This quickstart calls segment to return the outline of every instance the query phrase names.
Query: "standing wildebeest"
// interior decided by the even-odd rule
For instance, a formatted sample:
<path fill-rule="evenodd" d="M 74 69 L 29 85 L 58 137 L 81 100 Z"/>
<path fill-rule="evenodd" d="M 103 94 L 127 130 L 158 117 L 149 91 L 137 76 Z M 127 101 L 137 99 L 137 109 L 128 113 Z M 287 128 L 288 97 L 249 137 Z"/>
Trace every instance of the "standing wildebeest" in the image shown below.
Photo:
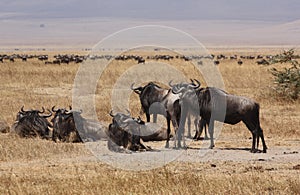
<path fill-rule="evenodd" d="M 140 138 L 141 130 L 141 125 L 145 125 L 142 123 L 144 122 L 139 119 L 132 118 L 129 114 L 118 113 L 114 114 L 113 115 L 112 110 L 109 115 L 113 117 L 112 122 L 109 126 L 107 134 L 109 139 L 108 140 L 108 149 L 117 152 L 128 152 L 128 150 L 135 151 L 148 151 L 152 149 L 146 146 L 141 143 L 141 136 Z"/>
<path fill-rule="evenodd" d="M 69 111 L 65 109 L 55 109 L 55 106 L 53 106 L 51 111 L 55 112 L 54 118 L 51 120 L 53 124 L 53 129 L 52 140 L 56 142 L 58 141 L 67 142 L 83 142 L 80 136 L 78 131 L 82 130 L 83 128 L 83 121 L 79 120 L 76 126 L 74 119 L 74 114 L 76 118 L 76 119 L 80 117 L 80 112 L 74 111 L 73 112 L 71 106 Z"/>
<path fill-rule="evenodd" d="M 263 152 L 266 153 L 267 147 L 265 143 L 263 132 L 260 126 L 259 115 L 259 104 L 252 100 L 248 98 L 229 94 L 220 89 L 212 87 L 202 88 L 198 89 L 201 83 L 197 81 L 200 84 L 196 86 L 191 85 L 185 86 L 177 85 L 172 88 L 173 93 L 180 94 L 182 105 L 182 119 L 180 122 L 179 131 L 184 131 L 184 127 L 186 112 L 187 108 L 191 109 L 196 108 L 200 109 L 193 111 L 198 113 L 205 121 L 209 121 L 209 132 L 211 141 L 210 148 L 214 147 L 213 135 L 214 129 L 214 120 L 218 121 L 233 125 L 243 121 L 252 134 L 252 145 L 251 152 L 257 152 L 258 148 L 259 138 L 261 138 L 263 146 Z"/>
<path fill-rule="evenodd" d="M 208 125 L 206 121 L 202 118 L 199 121 L 199 114 L 194 112 L 192 111 L 194 110 L 186 110 L 188 111 L 187 115 L 188 123 L 188 137 L 191 137 L 190 127 L 191 125 L 191 115 L 195 117 L 194 121 L 195 129 L 196 131 L 194 136 L 193 139 L 199 140 L 203 130 L 204 127 L 205 129 L 205 135 L 204 139 L 208 139 L 207 135 L 207 131 L 206 126 Z M 179 85 L 184 86 L 193 86 L 197 87 L 197 85 L 199 81 L 196 80 L 197 83 L 194 82 L 194 80 L 190 79 L 191 81 L 191 83 L 182 83 Z M 169 85 L 172 88 L 176 86 L 174 85 L 172 85 L 172 83 L 170 80 Z"/>
<path fill-rule="evenodd" d="M 146 114 L 147 122 L 150 122 L 150 114 L 153 114 L 153 120 L 155 124 L 157 120 L 157 114 L 164 115 L 167 121 L 167 132 L 168 136 L 167 140 L 166 147 L 169 147 L 169 140 L 171 131 L 170 124 L 171 120 L 174 128 L 175 128 L 174 132 L 178 128 L 180 117 L 180 113 L 179 96 L 172 93 L 171 89 L 164 89 L 152 82 L 150 82 L 142 88 L 142 86 L 133 88 L 134 82 L 131 86 L 132 90 L 139 95 L 142 107 L 142 111 Z M 191 125 L 190 114 L 188 120 L 188 133 L 189 133 L 188 137 L 191 137 Z M 196 133 L 199 119 L 196 117 L 194 123 L 195 123 Z M 199 136 L 194 135 L 196 139 L 200 137 L 200 133 Z"/>
<path fill-rule="evenodd" d="M 169 147 L 169 142 L 171 130 L 170 127 L 171 120 L 176 132 L 176 128 L 178 127 L 178 123 L 180 119 L 180 113 L 179 96 L 172 93 L 173 92 L 169 89 L 164 89 L 152 82 L 149 83 L 143 87 L 137 87 L 135 88 L 133 87 L 134 83 L 131 85 L 131 89 L 136 93 L 139 95 L 141 104 L 142 106 L 142 111 L 146 113 L 147 122 L 150 122 L 150 114 L 154 114 L 154 118 L 153 120 L 156 124 L 157 118 L 157 114 L 163 115 L 166 117 L 167 123 L 167 138 L 166 147 Z"/>
<path fill-rule="evenodd" d="M 47 118 L 51 116 L 53 116 L 52 115 L 51 111 L 50 114 L 46 115 L 42 115 L 45 111 L 44 107 L 42 111 L 36 110 L 31 110 L 25 111 L 23 106 L 19 112 L 18 112 L 16 120 L 12 127 L 12 131 L 22 137 L 34 137 L 49 138 L 49 127 L 53 126 L 48 122 Z"/>

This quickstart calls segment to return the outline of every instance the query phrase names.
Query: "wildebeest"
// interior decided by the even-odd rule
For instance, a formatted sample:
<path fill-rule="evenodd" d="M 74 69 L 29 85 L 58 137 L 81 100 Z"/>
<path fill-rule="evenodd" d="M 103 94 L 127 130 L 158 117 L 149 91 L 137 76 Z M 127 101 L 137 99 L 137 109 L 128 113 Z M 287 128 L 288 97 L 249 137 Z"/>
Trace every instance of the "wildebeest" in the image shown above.
<path fill-rule="evenodd" d="M 108 140 L 108 146 L 109 150 L 117 152 L 130 152 L 127 150 L 136 151 L 148 151 L 152 150 L 151 148 L 146 146 L 143 144 L 140 136 L 141 132 L 141 125 L 143 125 L 143 121 L 131 117 L 130 114 L 117 113 L 113 114 L 112 111 L 108 114 L 113 117 L 112 122 L 109 126 L 107 134 L 109 139 Z"/>
<path fill-rule="evenodd" d="M 75 114 L 77 118 L 80 114 L 80 112 L 72 111 L 72 109 L 70 106 L 70 110 L 64 109 L 55 109 L 55 105 L 54 107 L 53 105 L 52 110 L 55 114 L 52 120 L 51 121 L 53 124 L 53 129 L 52 140 L 56 142 L 58 141 L 67 142 L 83 142 L 80 136 L 78 131 L 83 129 L 83 125 L 81 121 L 79 119 L 77 125 L 76 124 L 74 120 L 74 116 Z"/>
<path fill-rule="evenodd" d="M 9 58 L 10 62 L 15 62 L 14 57 L 15 56 L 10 56 Z"/>
<path fill-rule="evenodd" d="M 260 59 L 262 60 L 258 60 L 256 63 L 259 65 L 269 65 L 270 63 L 270 62 L 264 59 Z"/>
<path fill-rule="evenodd" d="M 267 147 L 265 143 L 263 131 L 260 125 L 259 116 L 259 104 L 252 100 L 248 98 L 229 94 L 222 90 L 217 88 L 212 87 L 200 88 L 200 83 L 196 86 L 192 85 L 182 86 L 180 84 L 173 87 L 172 90 L 174 94 L 179 94 L 182 102 L 182 116 L 186 115 L 186 109 L 188 108 L 199 114 L 206 122 L 207 120 L 209 125 L 210 143 L 210 148 L 214 147 L 213 135 L 214 129 L 214 121 L 218 121 L 233 125 L 243 121 L 252 134 L 252 145 L 251 152 L 257 152 L 258 148 L 259 138 L 261 138 L 263 146 L 263 152 L 266 153 Z M 180 123 L 184 123 L 185 118 L 184 116 L 180 122 L 179 131 L 183 131 L 184 126 Z M 198 107 L 198 110 L 194 109 Z"/>
<path fill-rule="evenodd" d="M 240 59 L 237 61 L 238 65 L 242 65 L 243 63 L 244 62 Z"/>
<path fill-rule="evenodd" d="M 191 137 L 190 133 L 191 119 L 190 120 L 191 115 L 195 117 L 194 124 L 195 124 L 196 132 L 193 138 L 194 139 L 199 140 L 202 133 L 204 127 L 205 129 L 205 138 L 203 139 L 207 139 L 207 136 L 206 125 L 208 125 L 206 121 L 202 118 L 199 121 L 199 114 L 195 112 L 194 111 L 194 110 L 187 107 L 183 107 L 183 103 L 185 103 L 181 100 L 178 101 L 180 108 L 179 107 L 180 111 L 178 118 L 178 122 L 177 123 L 179 128 L 179 125 L 183 125 L 179 131 L 178 134 L 178 147 L 181 147 L 181 139 L 184 135 L 184 131 L 182 131 L 185 125 L 185 120 L 188 119 L 188 137 Z M 197 87 L 197 86 L 191 78 L 191 83 L 181 83 L 180 85 L 181 87 L 185 87 L 190 86 L 190 87 L 194 86 Z M 171 90 L 178 87 L 178 85 L 172 85 L 172 80 L 171 82 L 170 80 L 169 85 L 171 88 Z M 185 112 L 184 116 L 181 115 L 183 114 L 182 111 Z M 199 81 L 196 80 L 198 83 L 199 85 Z M 183 117 L 185 118 L 183 120 L 182 116 Z M 184 120 L 184 123 L 181 122 Z M 181 109 L 184 108 L 183 110 Z"/>
<path fill-rule="evenodd" d="M 147 122 L 150 122 L 150 114 L 154 114 L 154 120 L 152 120 L 156 123 L 157 118 L 157 114 L 159 114 L 165 116 L 167 121 L 167 131 L 168 139 L 167 137 L 166 147 L 169 147 L 169 142 L 171 130 L 170 125 L 171 120 L 176 132 L 180 118 L 180 113 L 179 96 L 172 93 L 170 89 L 164 89 L 152 82 L 149 82 L 148 84 L 143 87 L 142 86 L 133 88 L 134 83 L 131 85 L 131 89 L 136 93 L 139 95 L 141 104 L 142 106 L 142 111 L 146 114 Z"/>
<path fill-rule="evenodd" d="M 145 59 L 141 57 L 137 58 L 137 60 L 138 64 L 142 63 L 145 64 Z"/>
<path fill-rule="evenodd" d="M 53 115 L 52 114 L 52 113 L 46 115 L 42 115 L 45 111 L 44 107 L 43 109 L 42 107 L 42 111 L 36 110 L 31 110 L 25 111 L 23 106 L 17 115 L 16 120 L 11 129 L 11 132 L 18 134 L 21 137 L 39 137 L 48 139 L 49 137 L 49 127 L 53 126 L 48 122 L 47 118 Z"/>
<path fill-rule="evenodd" d="M 220 63 L 220 61 L 216 60 L 214 62 L 215 65 L 219 65 Z"/>
<path fill-rule="evenodd" d="M 53 130 L 52 139 L 53 141 L 72 142 L 79 142 L 96 141 L 101 139 L 106 138 L 106 128 L 96 121 L 83 118 L 81 115 L 81 111 L 76 111 L 71 108 L 68 110 L 64 108 L 56 109 L 54 105 L 51 110 L 56 114 L 52 120 L 53 124 Z"/>
<path fill-rule="evenodd" d="M 48 55 L 39 55 L 38 58 L 38 60 L 45 61 L 43 60 L 48 60 Z"/>

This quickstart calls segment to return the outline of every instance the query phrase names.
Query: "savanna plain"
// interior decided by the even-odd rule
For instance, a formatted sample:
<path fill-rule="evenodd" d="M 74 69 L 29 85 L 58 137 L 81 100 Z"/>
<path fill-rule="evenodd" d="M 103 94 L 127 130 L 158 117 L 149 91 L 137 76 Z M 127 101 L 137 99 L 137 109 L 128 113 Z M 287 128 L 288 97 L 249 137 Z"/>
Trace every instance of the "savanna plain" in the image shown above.
<path fill-rule="evenodd" d="M 191 141 L 188 150 L 182 152 L 181 156 L 172 162 L 161 167 L 150 170 L 138 171 L 129 171 L 116 168 L 97 159 L 82 143 L 56 143 L 52 141 L 39 139 L 23 139 L 9 133 L 0 133 L 0 194 L 7 194 L 300 194 L 300 100 L 292 101 L 277 97 L 272 89 L 273 85 L 273 78 L 269 70 L 275 65 L 265 66 L 256 64 L 257 60 L 243 59 L 243 65 L 238 65 L 236 60 L 222 59 L 217 67 L 221 74 L 224 82 L 226 91 L 233 94 L 249 97 L 257 101 L 260 105 L 260 121 L 263 128 L 268 149 L 266 154 L 261 153 L 253 154 L 248 150 L 251 146 L 251 134 L 243 123 L 235 125 L 224 125 L 219 137 L 215 141 L 216 147 L 204 156 L 197 155 L 197 150 L 201 149 L 201 143 L 208 140 Z M 28 109 L 36 109 L 56 107 L 67 107 L 72 104 L 72 90 L 76 74 L 81 64 L 47 64 L 37 59 L 29 59 L 24 63 L 20 59 L 13 62 L 5 61 L 0 64 L 0 98 L 1 106 L 0 119 L 11 126 L 15 119 L 17 113 L 23 105 Z M 99 79 L 96 89 L 95 100 L 97 118 L 108 125 L 112 119 L 109 115 L 112 89 L 115 83 L 125 70 L 132 66 L 137 64 L 135 60 L 121 61 L 114 60 L 108 66 Z M 235 55 L 274 55 L 284 50 L 276 48 L 213 48 L 208 50 L 214 54 Z M 188 78 L 195 78 L 200 80 L 203 86 L 207 86 L 201 75 L 196 71 L 191 62 L 174 58 L 167 62 L 183 73 Z M 61 53 L 88 55 L 86 51 L 16 51 L 12 53 L 48 54 L 51 60 L 54 55 Z M 145 118 L 140 112 L 140 103 L 136 94 L 131 93 L 129 106 L 133 116 Z M 145 57 L 160 54 L 171 54 L 164 51 L 131 51 L 135 54 L 140 55 L 146 59 L 146 63 L 138 66 L 146 66 L 150 62 Z M 281 68 L 288 66 L 282 63 Z"/>

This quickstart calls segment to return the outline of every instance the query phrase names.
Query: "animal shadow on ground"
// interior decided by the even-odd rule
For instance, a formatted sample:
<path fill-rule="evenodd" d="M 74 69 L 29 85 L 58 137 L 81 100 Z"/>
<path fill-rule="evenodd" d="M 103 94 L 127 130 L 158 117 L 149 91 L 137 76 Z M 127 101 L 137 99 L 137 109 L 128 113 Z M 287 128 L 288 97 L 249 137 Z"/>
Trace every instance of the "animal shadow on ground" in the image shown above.
<path fill-rule="evenodd" d="M 218 148 L 221 150 L 230 150 L 245 151 L 251 151 L 251 149 L 249 148 L 243 148 L 229 147 L 226 147 L 222 148 Z M 263 150 L 257 149 L 256 149 L 254 153 L 263 153 Z"/>

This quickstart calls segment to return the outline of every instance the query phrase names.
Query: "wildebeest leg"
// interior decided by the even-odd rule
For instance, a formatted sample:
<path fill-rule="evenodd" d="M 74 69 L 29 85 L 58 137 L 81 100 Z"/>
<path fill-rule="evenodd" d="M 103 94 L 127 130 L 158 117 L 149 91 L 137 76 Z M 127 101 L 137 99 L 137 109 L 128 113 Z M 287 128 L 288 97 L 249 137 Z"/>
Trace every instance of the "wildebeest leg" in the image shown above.
<path fill-rule="evenodd" d="M 214 144 L 213 136 L 214 132 L 214 120 L 211 119 L 208 127 L 209 131 L 210 139 L 211 144 L 210 142 L 210 147 L 208 148 L 212 149 L 215 145 Z"/>
<path fill-rule="evenodd" d="M 204 139 L 206 140 L 210 139 L 209 138 L 207 134 L 207 123 L 204 119 L 203 122 L 203 127 L 205 130 L 205 135 Z"/>
<path fill-rule="evenodd" d="M 148 113 L 146 113 L 146 116 L 147 122 L 150 122 L 150 114 Z"/>
<path fill-rule="evenodd" d="M 169 148 L 170 133 L 171 132 L 170 127 L 170 116 L 168 113 L 166 118 L 167 122 L 167 139 L 166 143 L 165 148 Z"/>
<path fill-rule="evenodd" d="M 251 132 L 252 134 L 252 147 L 250 151 L 251 153 L 255 153 L 259 150 L 258 149 L 256 146 L 256 143 L 258 147 L 258 142 L 257 138 L 259 138 L 259 128 L 260 128 L 258 124 L 258 122 L 256 122 L 248 120 L 243 120 L 244 123 Z"/>
<path fill-rule="evenodd" d="M 196 130 L 195 134 L 193 138 L 194 140 L 198 140 L 199 134 L 201 130 L 201 121 L 197 124 L 198 128 L 196 128 Z M 196 127 L 196 124 L 195 125 Z"/>
<path fill-rule="evenodd" d="M 262 131 L 261 127 L 259 127 L 258 136 L 259 137 L 262 139 L 263 149 L 263 153 L 266 153 L 267 147 L 264 139 L 263 130 Z"/>
<path fill-rule="evenodd" d="M 184 137 L 184 132 L 185 124 L 187 116 L 187 110 L 185 106 L 182 106 L 181 111 L 181 115 L 179 124 L 178 131 L 177 136 L 178 134 L 178 141 L 177 139 L 178 145 L 177 147 L 179 148 L 183 147 L 181 145 L 181 140 L 183 135 Z"/>
<path fill-rule="evenodd" d="M 188 126 L 188 133 L 187 137 L 190 138 L 191 138 L 191 116 L 192 115 L 188 114 L 188 122 L 187 120 Z"/>
<path fill-rule="evenodd" d="M 155 114 L 157 113 L 153 114 L 153 123 L 157 123 L 157 114 Z"/>
<path fill-rule="evenodd" d="M 256 153 L 257 151 L 256 146 L 255 148 L 256 143 L 256 139 L 257 133 L 254 131 L 252 131 L 252 144 L 251 153 Z"/>
<path fill-rule="evenodd" d="M 201 118 L 199 122 L 198 123 L 198 130 L 197 130 L 195 135 L 194 138 L 194 139 L 199 140 L 201 135 L 203 132 L 203 128 L 205 128 L 205 139 L 208 139 L 207 136 L 206 122 L 205 120 Z M 196 121 L 195 124 L 196 126 Z"/>

